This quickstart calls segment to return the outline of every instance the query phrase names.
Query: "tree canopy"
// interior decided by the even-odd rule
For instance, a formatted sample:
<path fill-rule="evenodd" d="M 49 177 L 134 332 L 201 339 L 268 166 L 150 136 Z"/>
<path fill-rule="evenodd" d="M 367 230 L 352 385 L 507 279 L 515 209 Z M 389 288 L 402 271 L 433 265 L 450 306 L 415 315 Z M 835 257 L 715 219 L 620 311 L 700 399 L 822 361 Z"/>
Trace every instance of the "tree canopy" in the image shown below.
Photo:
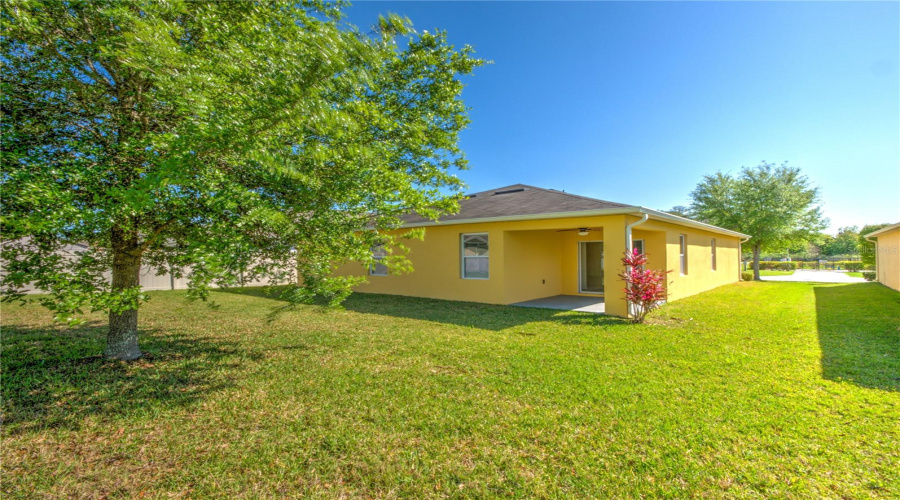
<path fill-rule="evenodd" d="M 890 223 L 881 223 L 877 224 L 868 224 L 863 226 L 860 230 L 857 237 L 857 243 L 861 261 L 864 266 L 870 266 L 874 267 L 876 264 L 876 246 L 874 242 L 868 240 L 866 236 L 871 233 L 891 225 Z"/>
<path fill-rule="evenodd" d="M 837 234 L 833 236 L 829 235 L 824 235 L 823 240 L 820 246 L 822 255 L 826 256 L 849 255 L 855 255 L 859 254 L 859 228 L 855 226 L 840 227 Z"/>
<path fill-rule="evenodd" d="M 777 252 L 807 240 L 826 227 L 828 221 L 823 218 L 819 204 L 819 192 L 801 172 L 799 168 L 789 166 L 785 163 L 779 166 L 765 162 L 754 168 L 744 167 L 737 176 L 720 172 L 706 176 L 691 194 L 690 211 L 693 217 L 705 222 L 751 235 L 750 244 L 754 252 L 754 279 L 759 279 L 759 256 L 761 251 Z"/>
<path fill-rule="evenodd" d="M 401 238 L 386 230 L 399 226 L 399 215 L 413 211 L 432 217 L 455 210 L 461 183 L 452 171 L 467 166 L 457 135 L 469 123 L 461 78 L 482 64 L 468 45 L 456 50 L 442 33 L 414 32 L 408 20 L 388 15 L 365 33 L 343 21 L 341 6 L 323 2 L 18 1 L 2 5 L 2 177 L 3 287 L 8 301 L 29 281 L 51 293 L 40 298 L 61 320 L 73 321 L 86 309 L 110 311 L 107 356 L 124 359 L 137 358 L 137 308 L 144 298 L 137 275 L 142 265 L 189 274 L 192 294 L 203 298 L 210 284 L 235 285 L 241 272 L 278 281 L 301 281 L 287 296 L 301 301 L 321 293 L 338 302 L 359 279 L 331 277 L 333 263 L 349 260 L 370 261 L 372 245 L 386 245 L 398 270 L 404 268 Z M 62 256 L 57 249 L 76 242 L 89 247 L 73 256 Z"/>
<path fill-rule="evenodd" d="M 689 218 L 690 216 L 690 210 L 688 207 L 680 205 L 675 205 L 671 209 L 663 211 L 665 212 L 677 216 Z"/>

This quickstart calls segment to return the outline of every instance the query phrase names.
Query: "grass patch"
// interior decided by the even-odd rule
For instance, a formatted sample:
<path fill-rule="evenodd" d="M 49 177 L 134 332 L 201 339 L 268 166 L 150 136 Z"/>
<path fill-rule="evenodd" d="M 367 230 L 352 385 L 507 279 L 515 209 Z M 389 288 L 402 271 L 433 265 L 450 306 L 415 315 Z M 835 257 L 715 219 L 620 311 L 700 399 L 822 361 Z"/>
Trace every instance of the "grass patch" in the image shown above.
<path fill-rule="evenodd" d="M 847 272 L 846 275 L 850 277 L 861 278 L 863 278 L 864 277 L 862 272 Z"/>
<path fill-rule="evenodd" d="M 591 314 L 373 295 L 352 295 L 341 312 L 305 307 L 267 319 L 279 303 L 255 291 L 213 294 L 218 310 L 184 299 L 182 292 L 156 292 L 141 314 L 142 346 L 150 356 L 133 364 L 100 360 L 104 333 L 100 315 L 85 327 L 66 331 L 50 326 L 50 315 L 34 306 L 3 308 L 2 403 L 2 497 L 245 497 L 479 498 L 484 497 L 745 497 L 894 498 L 900 496 L 898 430 L 900 415 L 900 294 L 877 284 L 744 283 L 732 285 L 667 305 L 642 326 Z"/>
<path fill-rule="evenodd" d="M 791 270 L 787 271 L 775 270 L 760 270 L 760 276 L 788 276 L 793 275 L 795 271 Z"/>

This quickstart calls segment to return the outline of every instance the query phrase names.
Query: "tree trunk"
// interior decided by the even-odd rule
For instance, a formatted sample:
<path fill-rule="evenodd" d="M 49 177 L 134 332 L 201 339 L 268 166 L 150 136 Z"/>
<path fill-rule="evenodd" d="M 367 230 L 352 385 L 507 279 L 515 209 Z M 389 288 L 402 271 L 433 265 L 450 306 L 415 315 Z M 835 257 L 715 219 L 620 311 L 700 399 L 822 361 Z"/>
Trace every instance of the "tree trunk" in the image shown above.
<path fill-rule="evenodd" d="M 753 270 L 754 280 L 760 280 L 760 272 L 759 268 L 760 256 L 760 249 L 761 251 L 760 245 L 756 244 L 753 247 Z"/>
<path fill-rule="evenodd" d="M 107 358 L 127 361 L 136 359 L 142 356 L 138 343 L 137 321 L 138 317 L 137 306 L 120 312 L 110 311 L 109 316 L 109 327 L 106 350 L 104 354 Z M 118 291 L 139 286 L 139 276 L 141 264 L 141 255 L 137 251 L 114 247 L 113 254 L 112 279 L 112 291 Z"/>

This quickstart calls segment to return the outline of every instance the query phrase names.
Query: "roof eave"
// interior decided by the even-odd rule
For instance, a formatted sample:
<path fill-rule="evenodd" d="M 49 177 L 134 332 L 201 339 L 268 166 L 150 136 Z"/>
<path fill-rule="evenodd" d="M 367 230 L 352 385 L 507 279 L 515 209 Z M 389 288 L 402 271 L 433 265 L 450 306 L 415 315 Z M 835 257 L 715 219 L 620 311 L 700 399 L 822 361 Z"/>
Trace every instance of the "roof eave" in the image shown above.
<path fill-rule="evenodd" d="M 866 238 L 877 236 L 880 234 L 886 233 L 894 230 L 900 228 L 900 222 L 869 233 L 862 236 Z"/>
<path fill-rule="evenodd" d="M 511 215 L 501 216 L 443 221 L 427 221 L 401 225 L 402 228 L 428 227 L 429 226 L 466 224 L 529 220 L 537 220 L 572 217 L 583 217 L 607 215 L 616 215 L 633 213 L 641 207 L 615 207 L 617 208 L 590 210 L 586 210 L 565 212 L 556 212 L 535 214 Z"/>
<path fill-rule="evenodd" d="M 502 216 L 452 220 L 443 222 L 439 221 L 431 221 L 403 224 L 400 228 L 408 228 L 486 223 L 531 220 L 540 220 L 561 218 L 621 215 L 647 214 L 652 218 L 675 223 L 685 226 L 742 238 L 751 238 L 745 234 L 662 212 L 638 206 L 627 206 L 604 209 L 546 213 Z"/>
<path fill-rule="evenodd" d="M 727 229 L 717 226 L 697 221 L 668 213 L 642 207 L 638 207 L 641 213 L 647 214 L 654 218 L 679 224 L 685 226 L 737 237 L 741 238 L 750 239 L 750 235 Z"/>

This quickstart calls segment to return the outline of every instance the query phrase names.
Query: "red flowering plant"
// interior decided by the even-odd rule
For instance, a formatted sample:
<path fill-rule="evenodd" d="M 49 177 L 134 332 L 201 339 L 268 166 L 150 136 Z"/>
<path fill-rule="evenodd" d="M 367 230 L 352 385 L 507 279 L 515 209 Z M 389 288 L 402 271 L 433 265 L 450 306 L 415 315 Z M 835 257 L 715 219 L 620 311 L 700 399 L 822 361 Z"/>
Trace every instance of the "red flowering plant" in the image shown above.
<path fill-rule="evenodd" d="M 666 300 L 665 276 L 672 271 L 651 270 L 646 268 L 647 256 L 635 249 L 630 253 L 626 251 L 622 261 L 626 268 L 625 272 L 618 276 L 625 281 L 625 299 L 630 306 L 633 322 L 642 323 L 648 313 L 659 307 Z"/>

